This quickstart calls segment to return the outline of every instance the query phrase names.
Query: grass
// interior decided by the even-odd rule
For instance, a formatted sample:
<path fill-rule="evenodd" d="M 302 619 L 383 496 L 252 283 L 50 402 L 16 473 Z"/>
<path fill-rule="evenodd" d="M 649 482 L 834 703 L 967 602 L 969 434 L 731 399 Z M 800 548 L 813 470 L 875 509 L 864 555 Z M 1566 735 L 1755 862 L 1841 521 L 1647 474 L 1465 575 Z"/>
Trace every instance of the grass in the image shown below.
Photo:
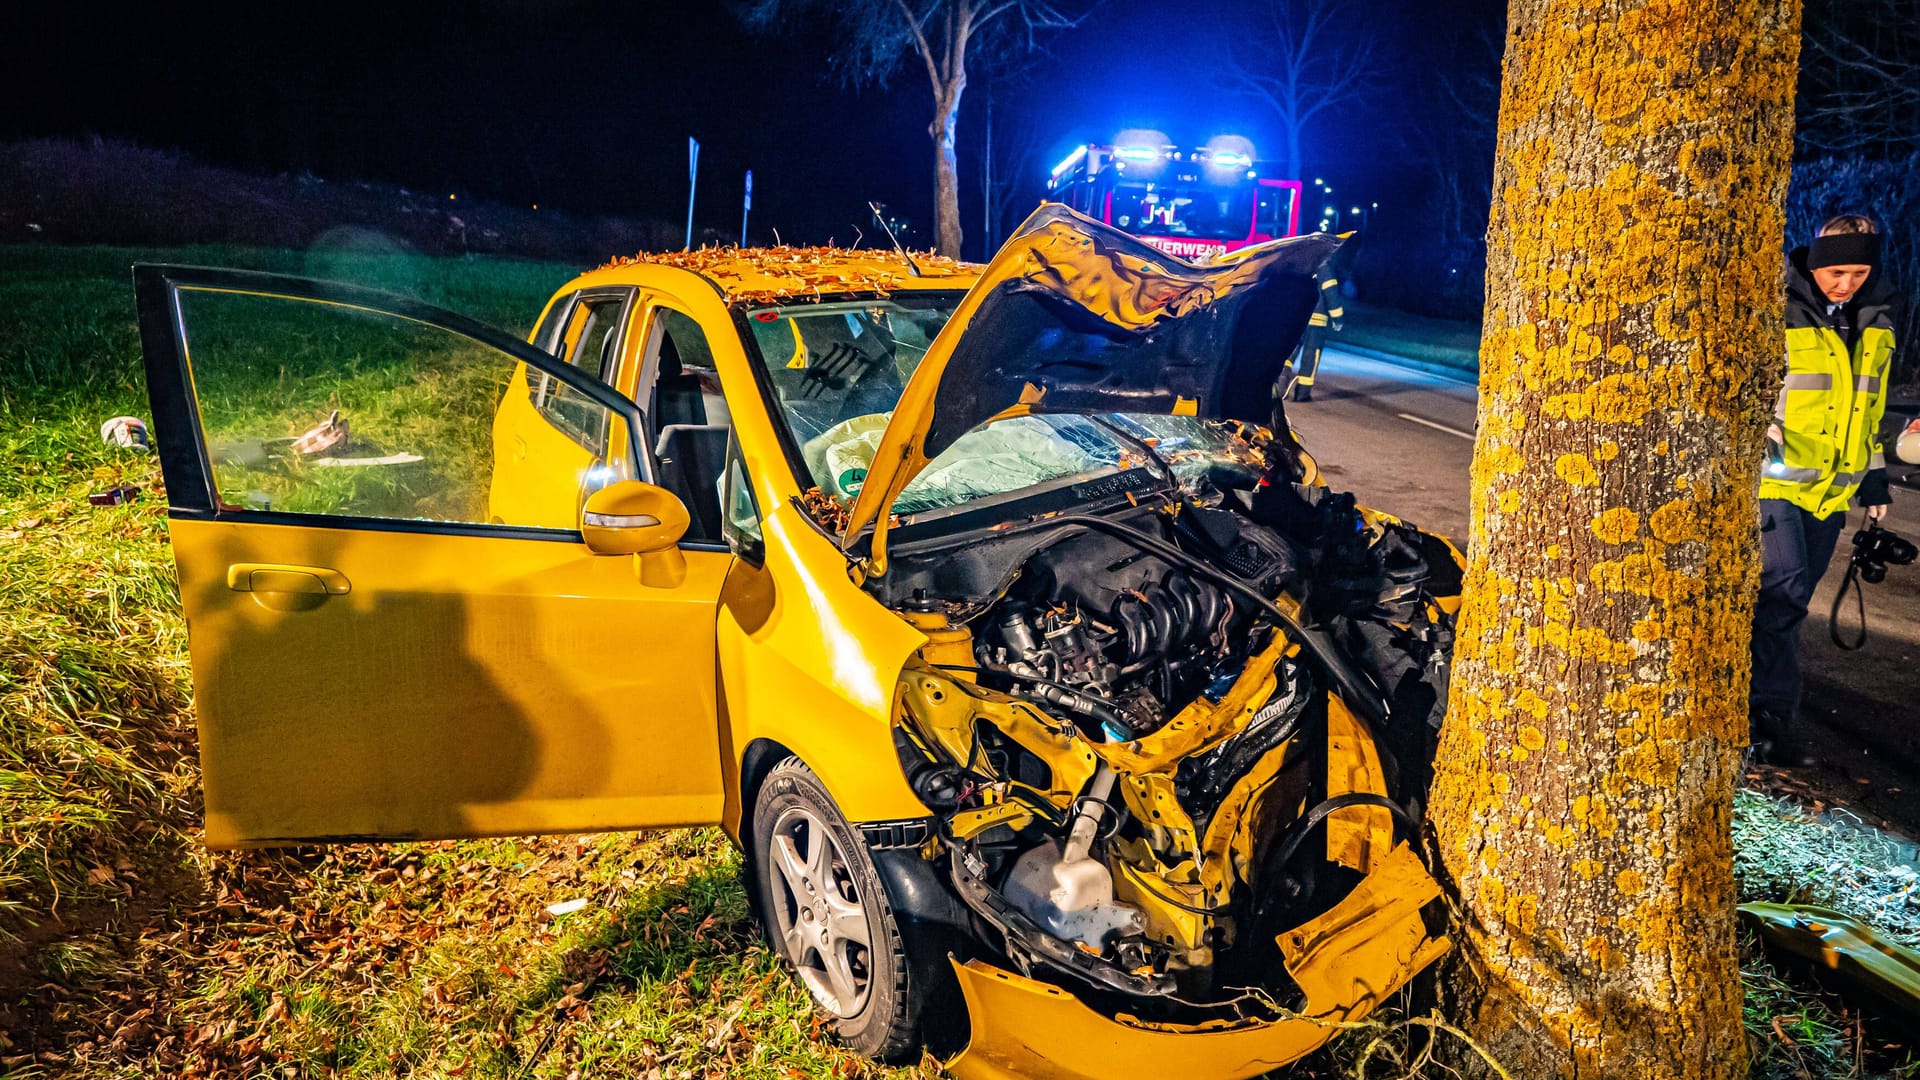
<path fill-rule="evenodd" d="M 1920 1075 L 1920 1059 L 1909 1046 L 1888 1040 L 1887 1033 L 1901 1031 L 1898 1022 L 1883 1016 L 1869 1017 L 1850 1007 L 1842 996 L 1822 983 L 1819 972 L 1804 964 L 1778 964 L 1761 949 L 1757 936 L 1743 927 L 1741 934 L 1741 974 L 1745 990 L 1744 1015 L 1751 1055 L 1750 1076 L 1758 1080 L 1812 1080 L 1845 1077 L 1909 1080 Z"/>
<path fill-rule="evenodd" d="M 830 1046 L 803 994 L 781 971 L 750 920 L 733 849 L 713 830 L 215 854 L 198 846 L 198 779 L 184 629 L 175 592 L 158 469 L 149 455 L 102 446 L 96 428 L 109 415 L 147 413 L 126 266 L 143 258 L 310 273 L 299 253 L 233 248 L 174 250 L 0 248 L 0 1075 L 11 1077 L 282 1076 L 393 1077 L 933 1077 L 934 1065 L 880 1069 Z M 569 267 L 485 259 L 365 260 L 320 268 L 332 276 L 379 281 L 521 332 Z M 1861 1029 L 1833 1000 L 1755 957 L 1748 965 L 1749 1026 L 1773 1075 L 1849 1075 Z M 324 399 L 291 397 L 228 412 L 250 437 L 291 432 L 348 393 L 361 436 L 397 448 L 427 436 L 404 425 L 442 390 L 371 358 Z M 1828 874 L 1779 864 L 1780 879 L 1742 867 L 1750 889 L 1817 888 Z M 237 378 L 268 387 L 295 351 L 244 357 Z M 90 507 L 86 494 L 122 482 L 142 491 L 126 506 Z M 584 898 L 584 909 L 555 917 L 548 906 Z M 1352 1049 L 1327 1054 L 1328 1070 L 1353 1059 Z M 1743 798 L 1743 822 L 1763 809 Z"/>
<path fill-rule="evenodd" d="M 515 369 L 508 358 L 431 327 L 336 306 L 217 292 L 183 291 L 181 302 L 200 413 L 212 456 L 215 484 L 224 502 L 293 512 L 485 522 L 492 463 L 490 434 L 495 413 Z M 310 457 L 296 451 L 292 440 L 332 416 L 344 419 L 350 436 L 337 455 Z M 400 451 L 422 459 L 412 464 L 329 468 L 330 460 L 377 457 Z"/>
<path fill-rule="evenodd" d="M 1920 949 L 1920 866 L 1915 865 L 1912 847 L 1873 829 L 1845 820 L 1840 812 L 1814 815 L 1792 803 L 1747 790 L 1737 793 L 1734 826 L 1736 871 L 1742 886 L 1742 899 L 1813 904 L 1843 911 L 1869 923 L 1891 940 L 1912 949 Z"/>
<path fill-rule="evenodd" d="M 1328 339 L 1331 347 L 1352 346 L 1384 352 L 1469 373 L 1477 372 L 1480 335 L 1479 324 L 1426 317 L 1363 302 L 1347 302 L 1343 328 Z"/>
<path fill-rule="evenodd" d="M 1843 911 L 1870 924 L 1890 940 L 1911 948 L 1920 947 L 1920 874 L 1916 874 L 1911 845 L 1847 819 L 1844 812 L 1814 813 L 1789 801 L 1748 789 L 1736 792 L 1733 825 L 1735 868 L 1741 900 L 1811 904 Z M 1761 951 L 1756 934 L 1741 928 L 1746 1025 L 1754 1052 L 1752 1075 L 1767 1080 L 1797 1080 L 1808 1077 L 1920 1077 L 1920 1055 L 1897 1022 L 1850 1007 L 1838 987 L 1825 984 L 1819 971 L 1797 960 L 1776 961 Z"/>

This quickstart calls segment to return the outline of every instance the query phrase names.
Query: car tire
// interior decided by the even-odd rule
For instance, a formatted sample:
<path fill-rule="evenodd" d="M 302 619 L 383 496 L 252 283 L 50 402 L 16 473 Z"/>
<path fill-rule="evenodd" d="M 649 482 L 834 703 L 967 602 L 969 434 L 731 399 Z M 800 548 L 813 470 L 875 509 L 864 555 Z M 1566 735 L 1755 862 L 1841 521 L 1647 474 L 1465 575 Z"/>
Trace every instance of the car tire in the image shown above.
<path fill-rule="evenodd" d="M 752 810 L 750 863 L 755 898 L 770 945 L 831 1020 L 839 1039 L 855 1052 L 886 1063 L 916 1057 L 920 1043 L 920 1013 L 932 981 L 932 974 L 915 963 L 863 839 L 845 820 L 817 776 L 795 756 L 773 767 L 759 791 Z"/>

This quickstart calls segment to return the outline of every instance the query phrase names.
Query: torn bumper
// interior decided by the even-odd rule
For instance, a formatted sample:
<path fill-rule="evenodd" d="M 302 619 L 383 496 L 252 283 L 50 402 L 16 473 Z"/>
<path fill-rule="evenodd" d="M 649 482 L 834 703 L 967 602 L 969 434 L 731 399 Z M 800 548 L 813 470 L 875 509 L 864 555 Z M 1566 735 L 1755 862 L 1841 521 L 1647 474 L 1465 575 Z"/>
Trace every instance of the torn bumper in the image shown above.
<path fill-rule="evenodd" d="M 1751 903 L 1740 905 L 1739 914 L 1756 927 L 1766 944 L 1781 949 L 1836 972 L 1845 982 L 1904 1014 L 1910 1020 L 1920 1021 L 1920 954 L 1883 937 L 1870 926 L 1837 911 L 1810 905 Z"/>
<path fill-rule="evenodd" d="M 1362 1018 L 1446 951 L 1449 941 L 1428 935 L 1420 909 L 1439 895 L 1439 888 L 1410 847 L 1396 846 L 1346 898 L 1325 914 L 1282 935 L 1279 943 L 1290 973 L 1308 997 L 1303 1014 L 1274 1021 L 1217 1022 L 1201 1025 L 1164 1024 L 1103 1016 L 1056 987 L 975 961 L 954 964 L 971 1020 L 972 1042 L 946 1066 L 958 1080 L 1126 1080 L 1142 1076 L 1179 1076 L 1196 1080 L 1238 1080 L 1284 1066 L 1315 1050 L 1337 1032 L 1336 1023 Z"/>

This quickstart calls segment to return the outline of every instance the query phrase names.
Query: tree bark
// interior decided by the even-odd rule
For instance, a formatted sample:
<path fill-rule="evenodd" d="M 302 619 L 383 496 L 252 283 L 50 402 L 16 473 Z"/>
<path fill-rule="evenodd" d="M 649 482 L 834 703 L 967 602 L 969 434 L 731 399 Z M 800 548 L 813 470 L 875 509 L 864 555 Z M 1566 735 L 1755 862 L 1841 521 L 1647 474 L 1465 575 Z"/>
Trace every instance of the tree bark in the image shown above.
<path fill-rule="evenodd" d="M 935 207 L 936 249 L 938 254 L 957 259 L 961 257 L 962 232 L 958 198 L 959 182 L 955 144 L 956 125 L 962 82 L 941 93 L 936 99 L 936 115 L 929 129 L 935 147 Z"/>
<path fill-rule="evenodd" d="M 1757 576 L 1755 527 L 1762 426 L 1783 367 L 1782 237 L 1799 41 L 1799 0 L 1511 0 L 1491 223 L 1468 575 L 1430 812 L 1439 855 L 1457 899 L 1453 1013 L 1516 1077 L 1733 1078 L 1747 1071 L 1735 939 L 1730 822 L 1739 753 L 1747 738 L 1748 646 Z"/>

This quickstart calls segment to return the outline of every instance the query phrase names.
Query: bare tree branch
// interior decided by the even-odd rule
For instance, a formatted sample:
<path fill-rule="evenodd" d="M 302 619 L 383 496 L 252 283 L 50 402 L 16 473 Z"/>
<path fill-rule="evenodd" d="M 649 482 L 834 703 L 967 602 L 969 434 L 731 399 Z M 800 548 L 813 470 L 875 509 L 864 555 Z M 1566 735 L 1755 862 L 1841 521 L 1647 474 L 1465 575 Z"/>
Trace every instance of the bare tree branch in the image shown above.
<path fill-rule="evenodd" d="M 1083 15 L 1071 14 L 1055 0 L 741 0 L 735 11 L 750 28 L 769 32 L 783 24 L 807 18 L 828 20 L 836 27 L 840 43 L 831 60 L 842 80 L 854 85 L 885 85 L 909 55 L 919 56 L 927 73 L 934 106 L 928 129 L 935 151 L 935 226 L 940 252 L 958 257 L 961 241 L 958 169 L 955 146 L 959 106 L 967 85 L 969 58 L 978 66 L 1002 61 L 1017 48 L 995 49 L 981 43 L 990 32 L 1011 46 L 1031 48 L 1036 31 L 1076 26 Z"/>
<path fill-rule="evenodd" d="M 1289 173 L 1298 177 L 1303 167 L 1300 148 L 1305 131 L 1316 118 L 1339 106 L 1355 104 L 1365 98 L 1376 55 L 1372 24 L 1361 18 L 1343 18 L 1352 8 L 1350 0 L 1261 0 L 1263 19 L 1254 22 L 1255 32 L 1243 40 L 1227 39 L 1224 60 L 1215 78 L 1222 90 L 1263 103 L 1275 114 L 1286 142 L 1285 162 Z"/>
<path fill-rule="evenodd" d="M 1920 3 L 1915 0 L 1810 0 L 1806 8 L 1797 138 L 1803 148 L 1834 154 L 1868 153 L 1883 160 L 1920 149 Z"/>
<path fill-rule="evenodd" d="M 941 83 L 940 76 L 935 66 L 932 50 L 921 28 L 920 18 L 915 16 L 904 0 L 895 0 L 897 7 L 911 31 L 917 51 L 925 63 L 931 86 L 937 96 Z"/>

